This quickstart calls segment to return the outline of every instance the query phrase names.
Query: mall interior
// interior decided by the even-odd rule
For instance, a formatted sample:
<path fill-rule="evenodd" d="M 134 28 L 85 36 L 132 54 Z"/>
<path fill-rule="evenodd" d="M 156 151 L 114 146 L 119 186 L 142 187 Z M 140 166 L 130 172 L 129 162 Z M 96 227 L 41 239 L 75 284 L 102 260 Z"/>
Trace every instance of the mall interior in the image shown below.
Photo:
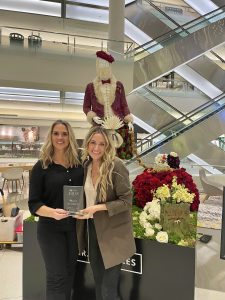
<path fill-rule="evenodd" d="M 197 232 L 211 236 L 211 240 L 206 243 L 197 240 L 195 250 L 194 298 L 188 300 L 225 300 L 225 256 L 221 255 L 221 230 L 223 222 L 223 187 L 225 180 L 225 0 L 75 0 L 0 0 L 0 176 L 0 187 L 4 192 L 6 203 L 18 206 L 23 213 L 23 219 L 29 218 L 28 204 L 29 178 L 32 167 L 37 161 L 49 127 L 56 119 L 63 119 L 71 124 L 80 148 L 84 138 L 90 127 L 83 110 L 83 103 L 85 88 L 96 76 L 96 51 L 102 50 L 111 53 L 115 59 L 112 68 L 114 75 L 124 86 L 128 105 L 134 119 L 134 136 L 137 152 L 146 165 L 153 166 L 156 154 L 175 152 L 179 155 L 181 165 L 191 174 L 200 194 L 200 209 Z M 0 224 L 0 300 L 23 300 L 23 244 L 17 240 L 10 243 L 4 243 Z M 132 181 L 144 170 L 136 160 L 134 155 L 133 159 L 125 161 Z M 17 173 L 7 181 L 6 174 L 16 169 Z M 0 196 L 0 209 L 4 201 Z M 150 297 L 136 300 L 154 299 Z"/>

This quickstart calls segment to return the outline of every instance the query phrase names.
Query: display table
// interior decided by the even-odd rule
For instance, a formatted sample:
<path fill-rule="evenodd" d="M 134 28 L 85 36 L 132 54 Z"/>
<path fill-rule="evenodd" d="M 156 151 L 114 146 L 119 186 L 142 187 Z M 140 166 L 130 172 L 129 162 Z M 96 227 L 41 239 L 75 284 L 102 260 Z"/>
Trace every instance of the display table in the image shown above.
<path fill-rule="evenodd" d="M 120 292 L 121 300 L 190 300 L 194 300 L 195 270 L 195 249 L 168 244 L 163 244 L 153 241 L 136 239 L 137 253 L 123 264 L 122 268 L 120 284 Z M 45 300 L 45 273 L 44 266 L 39 247 L 36 238 L 36 233 L 37 223 L 33 222 L 24 222 L 23 253 L 23 300 Z M 94 300 L 94 283 L 90 266 L 84 253 L 79 259 L 77 267 L 77 271 L 75 279 L 73 300 Z"/>

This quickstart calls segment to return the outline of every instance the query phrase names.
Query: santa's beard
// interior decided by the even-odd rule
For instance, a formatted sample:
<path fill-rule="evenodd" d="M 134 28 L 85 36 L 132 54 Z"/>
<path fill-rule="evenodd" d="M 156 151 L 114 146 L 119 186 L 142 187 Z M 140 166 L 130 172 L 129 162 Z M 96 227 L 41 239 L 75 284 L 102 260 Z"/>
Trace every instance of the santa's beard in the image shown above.
<path fill-rule="evenodd" d="M 98 76 L 100 80 L 106 80 L 112 77 L 112 73 L 110 68 L 108 67 L 102 67 L 104 68 L 99 68 L 98 71 Z"/>

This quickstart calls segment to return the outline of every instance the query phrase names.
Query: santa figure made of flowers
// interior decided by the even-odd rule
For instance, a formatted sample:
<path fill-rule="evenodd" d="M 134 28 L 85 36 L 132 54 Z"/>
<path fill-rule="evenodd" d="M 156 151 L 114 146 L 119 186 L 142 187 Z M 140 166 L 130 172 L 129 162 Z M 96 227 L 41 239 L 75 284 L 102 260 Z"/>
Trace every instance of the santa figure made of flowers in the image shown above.
<path fill-rule="evenodd" d="M 114 61 L 113 56 L 104 51 L 96 51 L 97 58 L 96 61 L 96 71 L 97 75 L 92 82 L 88 83 L 86 88 L 83 106 L 83 110 L 87 117 L 88 122 L 95 126 L 98 125 L 112 130 L 113 136 L 117 150 L 117 155 L 123 159 L 130 159 L 133 155 L 132 145 L 133 143 L 133 118 L 128 107 L 123 84 L 119 80 L 118 82 L 112 72 L 111 65 Z"/>

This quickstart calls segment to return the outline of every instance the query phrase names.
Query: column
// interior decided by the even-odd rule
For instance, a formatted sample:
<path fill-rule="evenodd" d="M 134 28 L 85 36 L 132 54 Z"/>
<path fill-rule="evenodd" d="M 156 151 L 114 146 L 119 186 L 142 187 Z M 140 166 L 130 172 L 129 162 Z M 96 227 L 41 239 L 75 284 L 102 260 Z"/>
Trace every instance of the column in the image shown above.
<path fill-rule="evenodd" d="M 119 56 L 124 54 L 124 42 L 123 44 L 124 38 L 124 32 L 125 18 L 124 20 L 125 14 L 125 0 L 109 0 L 109 27 L 108 36 L 109 40 L 113 40 L 108 42 L 108 50 L 114 57 Z M 116 41 L 120 41 L 121 42 L 116 42 Z"/>

